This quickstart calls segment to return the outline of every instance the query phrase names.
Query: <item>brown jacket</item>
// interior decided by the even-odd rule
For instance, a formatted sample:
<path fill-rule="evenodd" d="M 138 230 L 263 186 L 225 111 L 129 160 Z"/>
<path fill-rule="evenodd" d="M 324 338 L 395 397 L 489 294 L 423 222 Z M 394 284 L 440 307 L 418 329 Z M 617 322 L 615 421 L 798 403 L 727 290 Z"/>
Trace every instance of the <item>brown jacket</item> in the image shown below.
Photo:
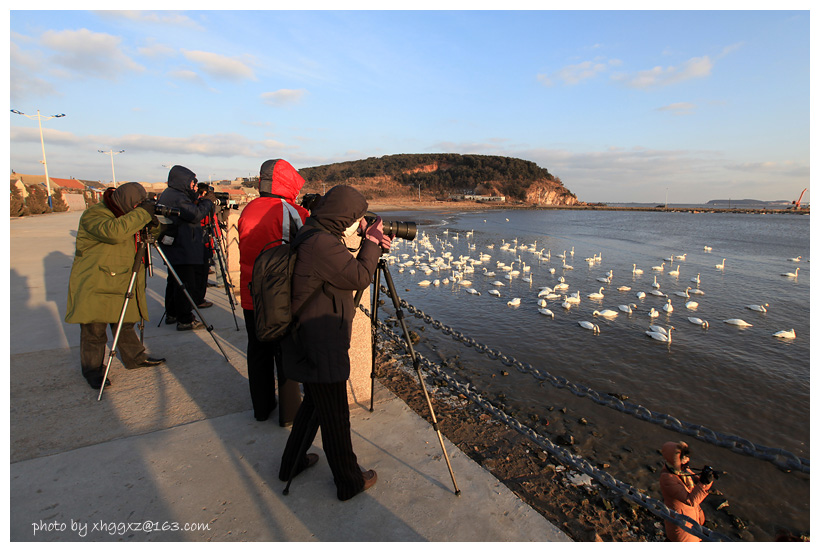
<path fill-rule="evenodd" d="M 665 505 L 671 509 L 692 519 L 702 525 L 705 521 L 705 515 L 700 505 L 707 496 L 712 483 L 705 485 L 699 482 L 697 476 L 677 475 L 670 470 L 671 458 L 667 458 L 668 452 L 664 449 L 664 456 L 667 463 L 660 476 L 660 487 Z M 669 521 L 665 521 L 666 534 L 671 542 L 699 542 L 701 539 L 686 531 L 678 525 Z M 692 527 L 691 522 L 686 525 Z M 684 471 L 691 473 L 689 469 Z"/>

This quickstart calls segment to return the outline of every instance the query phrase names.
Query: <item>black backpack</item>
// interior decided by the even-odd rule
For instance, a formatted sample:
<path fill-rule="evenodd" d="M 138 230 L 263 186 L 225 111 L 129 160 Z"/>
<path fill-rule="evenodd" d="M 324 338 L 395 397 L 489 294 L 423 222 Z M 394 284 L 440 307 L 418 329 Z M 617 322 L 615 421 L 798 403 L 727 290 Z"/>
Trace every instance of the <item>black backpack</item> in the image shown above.
<path fill-rule="evenodd" d="M 294 319 L 322 288 L 320 285 L 295 313 L 291 311 L 291 291 L 292 277 L 297 255 L 297 246 L 311 235 L 325 230 L 319 228 L 309 228 L 299 234 L 289 243 L 282 239 L 269 242 L 255 260 L 251 280 L 248 285 L 253 301 L 256 339 L 264 342 L 277 340 L 287 333 Z M 266 249 L 270 245 L 278 242 L 279 245 Z"/>

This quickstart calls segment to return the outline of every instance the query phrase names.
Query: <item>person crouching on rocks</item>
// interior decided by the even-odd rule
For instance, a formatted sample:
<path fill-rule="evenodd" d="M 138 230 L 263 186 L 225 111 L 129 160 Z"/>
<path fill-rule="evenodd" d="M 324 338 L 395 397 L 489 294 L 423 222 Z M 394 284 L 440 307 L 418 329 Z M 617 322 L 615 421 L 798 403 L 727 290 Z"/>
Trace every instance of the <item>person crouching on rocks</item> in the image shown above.
<path fill-rule="evenodd" d="M 689 447 L 684 441 L 679 442 L 666 442 L 661 449 L 665 464 L 660 476 L 660 486 L 665 505 L 676 512 L 687 516 L 702 526 L 705 522 L 705 515 L 700 505 L 708 495 L 713 481 L 712 471 L 706 470 L 699 476 L 689 469 Z M 669 540 L 673 542 L 698 542 L 702 540 L 677 524 L 667 520 L 665 524 L 666 533 Z M 692 523 L 687 523 L 687 527 L 692 527 Z"/>

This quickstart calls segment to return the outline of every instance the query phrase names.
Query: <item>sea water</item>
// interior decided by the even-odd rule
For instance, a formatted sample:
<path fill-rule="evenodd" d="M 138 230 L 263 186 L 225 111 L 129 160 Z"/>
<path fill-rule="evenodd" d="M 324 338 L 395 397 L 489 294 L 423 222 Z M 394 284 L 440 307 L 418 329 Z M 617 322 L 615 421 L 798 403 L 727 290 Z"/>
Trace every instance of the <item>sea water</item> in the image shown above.
<path fill-rule="evenodd" d="M 810 369 L 810 217 L 806 215 L 549 210 L 495 210 L 461 213 L 401 212 L 383 214 L 389 220 L 417 220 L 420 234 L 413 242 L 396 240 L 392 253 L 400 260 L 389 268 L 402 298 L 443 323 L 536 368 L 604 393 L 615 393 L 655 411 L 763 445 L 784 449 L 809 459 Z M 754 538 L 768 541 L 782 528 L 795 532 L 809 531 L 809 476 L 783 472 L 770 464 L 652 425 L 557 388 L 482 356 L 427 327 L 420 351 L 435 361 L 458 357 L 462 367 L 457 376 L 472 381 L 487 398 L 501 397 L 527 421 L 532 415 L 551 424 L 542 429 L 549 435 L 571 433 L 576 441 L 575 452 L 606 468 L 613 476 L 658 498 L 659 447 L 666 441 L 686 440 L 693 450 L 693 466 L 708 464 L 729 473 L 714 486 L 725 494 L 733 514 L 748 521 Z M 554 319 L 538 313 L 538 289 L 559 283 L 560 276 L 570 285 L 564 295 L 579 291 L 582 302 L 566 311 L 561 299 L 547 301 Z M 484 253 L 491 258 L 474 266 L 474 272 L 461 275 L 481 295 L 472 295 L 452 279 L 460 270 L 451 261 Z M 420 267 L 446 252 L 451 252 L 450 268 L 424 275 Z M 650 324 L 673 327 L 671 344 L 656 341 L 645 334 Z M 509 281 L 497 263 L 512 265 L 520 274 Z M 450 278 L 449 285 L 420 287 L 418 281 Z M 795 340 L 773 338 L 774 332 L 795 329 Z M 607 308 L 620 313 L 610 320 L 592 314 Z M 580 327 L 580 320 L 598 324 L 600 335 Z M 649 295 L 655 281 L 668 298 Z M 688 288 L 703 290 L 703 295 L 677 296 Z M 694 316 L 709 322 L 708 329 L 687 321 Z M 635 304 L 632 315 L 618 311 L 622 304 Z M 740 327 L 723 322 L 741 318 L 751 326 Z M 767 305 L 765 313 L 748 309 L 746 305 Z M 587 298 L 603 286 L 603 300 Z M 414 266 L 400 267 L 416 255 L 422 256 Z M 515 309 L 506 303 L 516 296 L 522 301 Z M 694 311 L 685 306 L 687 300 L 699 303 Z M 654 319 L 647 314 L 652 307 L 661 313 Z M 612 270 L 611 283 L 599 282 Z M 672 313 L 662 310 L 671 299 Z M 502 287 L 491 286 L 492 280 L 507 284 Z M 488 294 L 498 288 L 500 298 Z M 644 273 L 633 273 L 633 264 Z M 485 268 L 496 276 L 484 276 Z"/>

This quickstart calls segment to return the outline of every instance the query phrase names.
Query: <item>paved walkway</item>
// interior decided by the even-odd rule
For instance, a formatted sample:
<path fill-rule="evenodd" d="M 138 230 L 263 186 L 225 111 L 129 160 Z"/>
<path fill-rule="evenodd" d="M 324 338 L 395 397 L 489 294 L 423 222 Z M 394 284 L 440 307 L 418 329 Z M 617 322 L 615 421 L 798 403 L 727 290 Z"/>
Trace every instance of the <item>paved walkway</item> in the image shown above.
<path fill-rule="evenodd" d="M 127 372 L 117 360 L 112 363 L 111 384 L 99 402 L 79 371 L 79 326 L 64 324 L 66 293 L 79 212 L 10 220 L 10 541 L 420 541 L 569 541 L 568 537 L 514 495 L 490 474 L 445 440 L 462 496 L 456 496 L 434 430 L 384 387 L 377 388 L 375 413 L 354 405 L 352 412 L 353 443 L 361 465 L 378 471 L 379 481 L 372 489 L 346 502 L 338 502 L 319 436 L 312 449 L 320 455 L 320 463 L 295 479 L 288 496 L 282 494 L 283 485 L 276 476 L 281 452 L 290 432 L 275 421 L 256 422 L 250 409 L 244 355 L 246 336 L 240 310 L 237 329 L 224 292 L 211 287 L 207 296 L 216 306 L 201 312 L 215 332 L 177 332 L 173 326 L 156 326 L 163 311 L 165 272 L 160 261 L 148 283 L 150 321 L 144 330 L 147 349 L 168 358 L 166 365 Z M 228 355 L 228 363 L 214 343 L 217 339 Z"/>

